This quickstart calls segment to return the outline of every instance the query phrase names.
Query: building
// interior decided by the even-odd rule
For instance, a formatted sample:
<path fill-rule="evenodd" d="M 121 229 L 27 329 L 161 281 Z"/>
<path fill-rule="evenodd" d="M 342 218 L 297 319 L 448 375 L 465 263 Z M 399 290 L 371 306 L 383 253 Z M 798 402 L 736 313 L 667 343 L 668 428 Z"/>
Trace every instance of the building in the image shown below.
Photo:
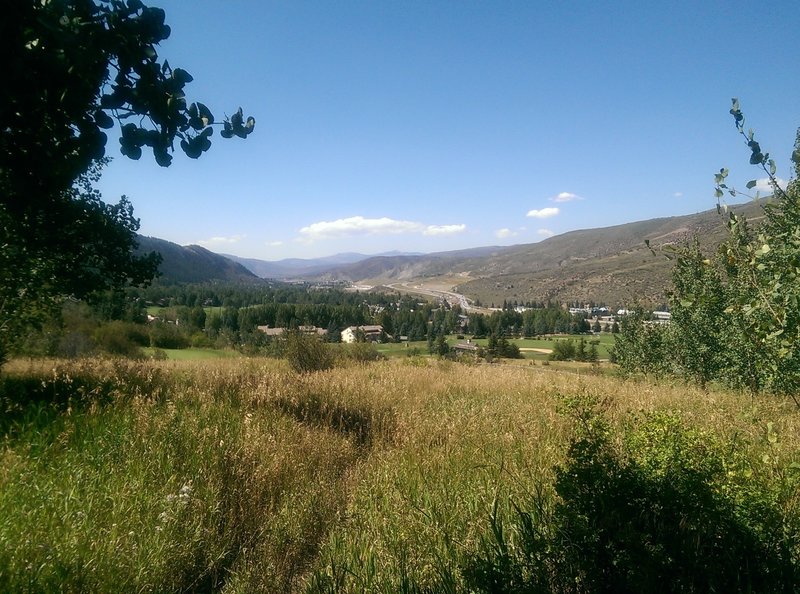
<path fill-rule="evenodd" d="M 298 331 L 304 334 L 323 336 L 327 335 L 327 330 L 325 329 L 314 326 L 310 326 L 302 325 L 297 328 Z M 267 335 L 272 337 L 281 336 L 288 331 L 286 328 L 271 328 L 267 325 L 265 326 L 257 326 L 257 329 Z"/>
<path fill-rule="evenodd" d="M 268 336 L 272 337 L 281 336 L 286 332 L 286 328 L 271 328 L 267 325 L 260 325 L 256 327 L 258 331 L 262 332 Z"/>
<path fill-rule="evenodd" d="M 364 340 L 368 342 L 381 342 L 383 337 L 392 338 L 385 334 L 381 325 L 364 325 L 362 326 L 351 326 L 342 331 L 341 336 L 342 342 L 349 343 L 353 343 L 358 341 L 358 337 L 363 333 Z"/>
<path fill-rule="evenodd" d="M 465 342 L 458 343 L 453 346 L 452 350 L 459 354 L 471 354 L 477 356 L 480 354 L 480 347 L 472 342 L 469 339 Z"/>

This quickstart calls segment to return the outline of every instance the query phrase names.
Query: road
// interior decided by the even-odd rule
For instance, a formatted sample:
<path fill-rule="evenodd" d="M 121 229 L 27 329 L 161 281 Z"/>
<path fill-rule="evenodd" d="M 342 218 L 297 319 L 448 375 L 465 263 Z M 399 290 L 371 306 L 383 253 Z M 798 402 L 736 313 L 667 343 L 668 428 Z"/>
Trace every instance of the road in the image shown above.
<path fill-rule="evenodd" d="M 475 312 L 488 313 L 487 308 L 477 307 L 471 304 L 469 298 L 459 293 L 425 287 L 424 285 L 411 282 L 401 282 L 387 285 L 389 287 L 398 291 L 423 295 L 445 300 L 452 306 L 459 305 L 464 312 Z"/>

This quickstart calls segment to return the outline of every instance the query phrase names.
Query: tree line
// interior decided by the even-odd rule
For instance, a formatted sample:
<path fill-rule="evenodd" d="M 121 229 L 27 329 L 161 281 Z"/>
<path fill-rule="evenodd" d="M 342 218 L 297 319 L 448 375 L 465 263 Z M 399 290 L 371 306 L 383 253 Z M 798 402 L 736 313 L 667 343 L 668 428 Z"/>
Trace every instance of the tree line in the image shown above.
<path fill-rule="evenodd" d="M 800 388 L 800 231 L 800 129 L 791 158 L 794 165 L 794 178 L 784 187 L 776 175 L 776 164 L 755 139 L 752 131 L 745 131 L 745 119 L 735 99 L 730 111 L 739 134 L 750 151 L 750 163 L 758 167 L 770 183 L 773 193 L 763 206 L 763 219 L 756 228 L 744 217 L 728 209 L 721 199 L 726 195 L 736 197 L 750 195 L 727 185 L 728 169 L 722 169 L 715 176 L 719 211 L 727 226 L 728 238 L 714 254 L 704 254 L 696 241 L 666 253 L 674 262 L 670 303 L 672 317 L 670 325 L 655 325 L 642 312 L 623 321 L 614 350 L 615 359 L 625 373 L 657 376 L 676 375 L 703 386 L 715 381 L 753 394 L 764 393 L 788 394 L 796 398 Z M 756 186 L 757 179 L 747 183 L 748 191 Z"/>

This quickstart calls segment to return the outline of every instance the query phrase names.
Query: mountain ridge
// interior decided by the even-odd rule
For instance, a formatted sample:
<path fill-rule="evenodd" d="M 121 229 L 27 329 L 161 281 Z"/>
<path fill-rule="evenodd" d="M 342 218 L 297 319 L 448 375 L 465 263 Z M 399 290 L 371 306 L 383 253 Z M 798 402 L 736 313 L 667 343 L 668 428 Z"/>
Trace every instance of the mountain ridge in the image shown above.
<path fill-rule="evenodd" d="M 139 254 L 154 252 L 160 253 L 162 258 L 159 270 L 158 282 L 165 283 L 197 283 L 214 281 L 229 282 L 261 282 L 258 277 L 241 265 L 198 245 L 181 246 L 163 239 L 137 235 L 138 247 L 136 251 Z"/>
<path fill-rule="evenodd" d="M 454 290 L 486 303 L 508 301 L 604 302 L 617 304 L 638 302 L 657 304 L 666 302 L 672 264 L 664 257 L 652 253 L 671 245 L 679 245 L 697 237 L 703 250 L 710 252 L 724 240 L 727 232 L 723 217 L 715 207 L 699 213 L 657 218 L 600 228 L 575 230 L 534 243 L 433 253 L 414 258 L 373 258 L 336 268 L 309 280 L 344 280 L 361 284 L 390 284 L 400 281 L 437 278 L 453 280 Z M 762 213 L 763 200 L 732 206 L 732 210 L 746 215 L 749 220 L 756 221 Z"/>
<path fill-rule="evenodd" d="M 361 254 L 356 252 L 346 252 L 318 258 L 290 258 L 272 261 L 250 258 L 245 258 L 228 254 L 218 254 L 240 264 L 259 277 L 283 280 L 292 280 L 305 276 L 320 274 L 333 267 L 350 264 L 374 257 L 389 256 L 422 255 L 394 250 L 390 252 L 374 255 Z"/>
<path fill-rule="evenodd" d="M 670 245 L 681 245 L 696 236 L 703 250 L 710 254 L 725 238 L 727 232 L 723 217 L 716 208 L 698 213 L 650 219 L 611 226 L 571 231 L 534 243 L 505 246 L 488 246 L 430 253 L 392 253 L 370 256 L 353 252 L 312 259 L 293 258 L 273 262 L 213 253 L 199 245 L 181 246 L 161 239 L 139 236 L 139 252 L 159 251 L 162 255 L 161 282 L 263 282 L 263 277 L 314 282 L 343 281 L 361 285 L 401 286 L 412 281 L 453 290 L 487 304 L 508 301 L 602 302 L 610 305 L 638 303 L 656 305 L 666 303 L 672 265 L 659 251 Z M 730 207 L 753 221 L 763 214 L 763 200 Z"/>

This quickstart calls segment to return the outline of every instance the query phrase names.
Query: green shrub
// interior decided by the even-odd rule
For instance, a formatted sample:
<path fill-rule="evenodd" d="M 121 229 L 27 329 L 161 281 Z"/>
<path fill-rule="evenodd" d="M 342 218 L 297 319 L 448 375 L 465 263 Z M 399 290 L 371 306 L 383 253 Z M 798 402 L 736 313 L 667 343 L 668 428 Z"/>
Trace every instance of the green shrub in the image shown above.
<path fill-rule="evenodd" d="M 140 358 L 142 354 L 139 344 L 131 337 L 138 335 L 134 332 L 131 332 L 131 327 L 135 325 L 119 321 L 112 321 L 98 327 L 95 331 L 93 337 L 98 348 L 104 352 L 111 354 L 134 358 Z"/>
<path fill-rule="evenodd" d="M 190 343 L 193 348 L 211 348 L 214 346 L 214 342 L 203 332 L 196 332 L 192 334 L 190 339 Z"/>
<path fill-rule="evenodd" d="M 337 353 L 338 357 L 345 361 L 351 361 L 363 363 L 387 359 L 384 355 L 378 351 L 374 344 L 368 343 L 354 343 L 338 345 Z"/>
<path fill-rule="evenodd" d="M 314 335 L 307 335 L 297 331 L 291 331 L 286 334 L 284 346 L 285 355 L 292 369 L 299 373 L 304 373 L 327 370 L 333 367 L 334 361 L 334 355 L 328 344 L 324 343 Z"/>
<path fill-rule="evenodd" d="M 150 328 L 150 346 L 165 349 L 183 349 L 189 347 L 189 340 L 179 327 L 173 324 L 158 322 L 154 322 Z"/>
<path fill-rule="evenodd" d="M 152 352 L 151 357 L 154 360 L 161 361 L 169 359 L 167 353 L 163 349 L 155 348 Z"/>
<path fill-rule="evenodd" d="M 555 341 L 552 351 L 549 357 L 551 360 L 564 361 L 572 360 L 575 356 L 576 351 L 574 342 L 570 339 L 560 340 Z"/>
<path fill-rule="evenodd" d="M 524 508 L 517 508 L 517 521 L 508 534 L 493 514 L 491 540 L 483 544 L 483 551 L 464 569 L 468 584 L 482 592 L 792 592 L 800 581 L 800 563 L 797 556 L 800 532 L 785 521 L 778 490 L 759 483 L 735 455 L 738 444 L 721 444 L 700 431 L 685 428 L 676 417 L 661 413 L 645 417 L 640 427 L 626 432 L 619 447 L 606 422 L 584 401 L 572 406 L 578 431 L 570 443 L 566 462 L 557 469 L 555 488 L 558 498 L 553 507 L 534 497 Z"/>

